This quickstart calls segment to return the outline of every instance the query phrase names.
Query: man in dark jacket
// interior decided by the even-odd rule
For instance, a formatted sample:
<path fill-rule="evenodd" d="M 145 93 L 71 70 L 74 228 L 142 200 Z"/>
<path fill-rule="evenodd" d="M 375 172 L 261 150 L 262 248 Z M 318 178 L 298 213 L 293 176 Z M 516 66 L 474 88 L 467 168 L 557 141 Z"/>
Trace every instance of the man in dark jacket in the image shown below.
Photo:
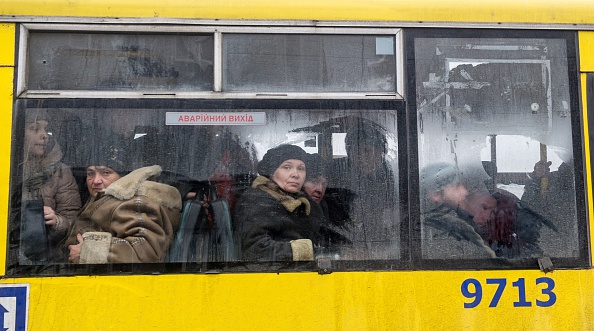
<path fill-rule="evenodd" d="M 519 199 L 510 194 L 498 191 L 491 193 L 483 187 L 469 192 L 467 186 L 461 182 L 459 169 L 446 163 L 437 163 L 425 167 L 421 174 L 422 189 L 425 193 L 426 200 L 422 205 L 423 222 L 425 226 L 425 235 L 424 251 L 429 258 L 479 258 L 488 256 L 509 258 L 530 257 L 541 257 L 544 251 L 539 247 L 540 231 L 543 225 L 555 229 L 554 225 L 543 217 L 520 203 Z M 483 186 L 478 183 L 477 187 Z"/>

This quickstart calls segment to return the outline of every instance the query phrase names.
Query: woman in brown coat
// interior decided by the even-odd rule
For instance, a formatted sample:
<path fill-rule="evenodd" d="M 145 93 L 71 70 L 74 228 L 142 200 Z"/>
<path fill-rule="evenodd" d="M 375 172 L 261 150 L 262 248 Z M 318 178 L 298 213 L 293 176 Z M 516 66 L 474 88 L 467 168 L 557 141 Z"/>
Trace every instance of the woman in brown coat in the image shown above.
<path fill-rule="evenodd" d="M 81 203 L 77 184 L 69 167 L 61 162 L 62 156 L 62 151 L 52 136 L 48 134 L 49 118 L 45 111 L 40 110 L 28 113 L 26 117 L 23 171 L 23 184 L 21 201 L 36 199 L 43 199 L 43 212 L 49 245 L 49 254 L 44 253 L 42 247 L 38 248 L 39 255 L 27 255 L 27 249 L 23 249 L 19 255 L 19 264 L 36 264 L 63 260 L 64 256 L 60 250 L 66 238 L 68 232 L 71 228 L 81 207 Z M 19 228 L 20 238 L 29 238 L 20 226 L 19 220 L 11 226 Z M 33 242 L 22 242 L 18 244 L 33 246 L 38 244 Z"/>

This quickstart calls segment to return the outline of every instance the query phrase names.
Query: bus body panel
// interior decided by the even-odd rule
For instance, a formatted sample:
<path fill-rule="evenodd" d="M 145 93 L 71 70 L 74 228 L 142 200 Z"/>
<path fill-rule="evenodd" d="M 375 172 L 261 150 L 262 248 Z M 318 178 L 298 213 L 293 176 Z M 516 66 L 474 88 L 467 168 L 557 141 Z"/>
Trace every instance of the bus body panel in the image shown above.
<path fill-rule="evenodd" d="M 397 271 L 343 272 L 321 275 L 312 272 L 288 273 L 190 275 L 186 274 L 5 278 L 0 284 L 29 284 L 28 330 L 41 330 L 279 330 L 329 329 L 338 330 L 496 330 L 505 329 L 528 330 L 588 330 L 594 327 L 594 270 L 557 270 L 546 274 L 537 270 Z M 44 1 L 44 7 L 37 1 L 0 1 L 0 16 L 64 16 L 160 18 L 387 21 L 435 21 L 464 22 L 469 20 L 490 23 L 594 24 L 594 8 L 585 1 L 574 1 L 571 5 L 556 1 L 535 2 L 497 1 L 480 2 L 472 1 L 443 2 L 433 1 L 422 8 L 408 1 L 374 1 L 371 5 L 360 1 L 251 2 L 228 0 L 223 2 L 157 1 L 56 1 Z M 12 133 L 16 25 L 2 24 L 0 30 L 0 107 L 0 157 L 5 161 L 0 164 L 0 210 L 0 228 L 7 229 L 9 180 Z M 589 133 L 587 124 L 586 75 L 582 74 L 583 137 L 590 227 L 594 214 L 590 166 Z M 581 31 L 579 35 L 580 73 L 594 72 L 594 32 Z M 0 245 L 0 270 L 4 273 L 6 262 L 6 245 Z M 7 231 L 0 231 L 0 242 L 7 242 Z M 594 234 L 590 230 L 590 241 L 594 240 Z"/>
<path fill-rule="evenodd" d="M 239 0 L 211 1 L 169 1 L 165 3 L 156 0 L 144 1 L 73 1 L 61 0 L 45 1 L 42 6 L 37 1 L 1 0 L 0 5 L 0 15 L 11 16 L 82 16 L 102 18 L 148 18 L 225 19 L 248 20 L 258 19 L 271 20 L 307 20 L 392 21 L 415 22 L 461 22 L 520 23 L 587 24 L 594 23 L 593 9 L 589 1 L 579 1 L 561 2 L 552 0 L 542 1 L 522 1 L 506 0 L 502 1 L 492 0 L 478 2 L 470 0 L 458 1 L 425 1 L 421 4 L 405 0 L 384 0 L 369 2 L 356 0 L 346 1 L 317 1 L 313 0 L 280 2 L 267 0 L 251 1 L 247 2 Z"/>
<path fill-rule="evenodd" d="M 558 330 L 563 329 L 590 330 L 594 309 L 593 270 L 559 270 L 545 274 L 539 271 L 475 271 L 441 272 L 427 271 L 403 272 L 352 272 L 321 275 L 310 273 L 211 275 L 91 276 L 10 279 L 11 283 L 30 283 L 29 330 L 50 330 L 118 330 L 126 328 L 136 330 L 295 330 L 314 329 L 337 330 L 496 330 L 503 328 L 518 330 Z M 482 287 L 480 302 L 475 308 L 464 308 L 464 304 L 474 302 L 476 297 L 465 297 L 460 289 L 469 278 Z M 552 280 L 555 286 L 549 292 L 545 283 L 535 284 L 542 277 Z M 551 295 L 555 295 L 555 302 L 551 307 L 537 306 L 551 300 Z M 495 294 L 503 286 L 501 296 Z"/>
<path fill-rule="evenodd" d="M 580 31 L 578 35 L 579 39 L 580 61 L 580 72 L 594 72 L 594 56 L 592 56 L 594 49 L 594 32 L 588 31 Z"/>

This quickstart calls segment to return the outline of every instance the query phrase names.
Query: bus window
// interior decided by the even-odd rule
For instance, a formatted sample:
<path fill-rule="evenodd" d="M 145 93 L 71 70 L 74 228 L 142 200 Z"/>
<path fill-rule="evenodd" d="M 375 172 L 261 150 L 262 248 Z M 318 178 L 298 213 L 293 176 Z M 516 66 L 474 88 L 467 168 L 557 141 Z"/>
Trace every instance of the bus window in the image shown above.
<path fill-rule="evenodd" d="M 317 35 L 259 34 L 225 34 L 223 41 L 223 90 L 228 91 L 297 92 L 396 92 L 396 73 L 395 40 L 394 36 Z"/>
<path fill-rule="evenodd" d="M 260 175 L 258 165 L 269 149 L 286 144 L 298 146 L 310 155 L 316 154 L 324 162 L 319 173 L 325 175 L 325 195 L 321 201 L 309 200 L 313 209 L 320 210 L 317 238 L 313 247 L 316 253 L 329 257 L 344 270 L 368 268 L 374 260 L 380 267 L 400 258 L 400 219 L 397 192 L 397 161 L 396 103 L 381 101 L 244 100 L 231 102 L 224 101 L 103 99 L 97 100 L 21 99 L 16 102 L 15 157 L 12 167 L 10 224 L 11 234 L 7 273 L 18 275 L 30 273 L 61 274 L 84 272 L 108 272 L 115 270 L 162 271 L 163 264 L 170 261 L 169 249 L 180 227 L 180 209 L 173 213 L 191 193 L 209 194 L 205 188 L 216 190 L 218 198 L 225 198 L 232 223 L 237 226 L 235 215 L 242 198 Z M 204 261 L 220 268 L 219 262 L 248 264 L 250 270 L 269 270 L 271 261 L 242 257 L 241 251 L 231 260 L 220 260 L 215 251 L 221 243 L 200 244 L 204 238 L 192 235 L 190 241 L 183 243 L 192 253 L 175 262 L 183 262 L 185 271 L 204 272 Z M 96 235 L 89 240 L 108 240 L 104 270 L 95 259 L 93 270 L 70 259 L 78 240 L 77 233 L 110 233 L 111 239 Z M 36 232 L 27 225 L 31 214 L 60 220 L 38 228 Z M 143 186 L 147 178 L 162 185 L 157 191 Z M 27 204 L 36 199 L 44 200 L 35 213 Z M 263 217 L 276 211 L 263 209 L 257 213 Z M 103 165 L 117 174 L 101 171 Z M 143 176 L 131 178 L 148 167 Z M 93 179 L 102 176 L 96 187 Z M 43 212 L 44 204 L 53 210 Z M 247 208 L 261 208 L 258 204 Z M 283 267 L 293 270 L 290 264 Z"/>
<path fill-rule="evenodd" d="M 572 137 L 572 118 L 579 115 L 570 93 L 568 53 L 567 40 L 562 38 L 503 38 L 499 36 L 476 38 L 415 38 L 416 97 L 417 101 L 422 243 L 422 256 L 426 259 L 471 259 L 494 258 L 515 259 L 548 257 L 573 258 L 580 256 L 578 225 L 583 218 L 576 204 L 574 149 Z"/>
<path fill-rule="evenodd" d="M 53 32 L 31 31 L 29 35 L 28 49 L 27 88 L 33 90 L 101 90 L 124 91 L 208 91 L 213 90 L 213 35 L 166 35 L 86 33 L 78 32 Z"/>

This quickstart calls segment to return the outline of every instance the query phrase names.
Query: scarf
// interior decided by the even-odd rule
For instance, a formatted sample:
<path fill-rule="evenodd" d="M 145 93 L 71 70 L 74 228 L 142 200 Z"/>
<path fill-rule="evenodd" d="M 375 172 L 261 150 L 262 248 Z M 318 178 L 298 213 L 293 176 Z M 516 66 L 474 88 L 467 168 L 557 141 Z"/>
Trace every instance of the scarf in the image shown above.
<path fill-rule="evenodd" d="M 262 176 L 258 176 L 252 184 L 252 188 L 256 188 L 261 190 L 265 192 L 270 195 L 278 201 L 292 214 L 297 208 L 304 204 L 306 215 L 310 216 L 311 206 L 309 201 L 304 194 L 305 193 L 299 192 L 294 196 L 281 189 L 275 182 L 266 177 Z"/>

